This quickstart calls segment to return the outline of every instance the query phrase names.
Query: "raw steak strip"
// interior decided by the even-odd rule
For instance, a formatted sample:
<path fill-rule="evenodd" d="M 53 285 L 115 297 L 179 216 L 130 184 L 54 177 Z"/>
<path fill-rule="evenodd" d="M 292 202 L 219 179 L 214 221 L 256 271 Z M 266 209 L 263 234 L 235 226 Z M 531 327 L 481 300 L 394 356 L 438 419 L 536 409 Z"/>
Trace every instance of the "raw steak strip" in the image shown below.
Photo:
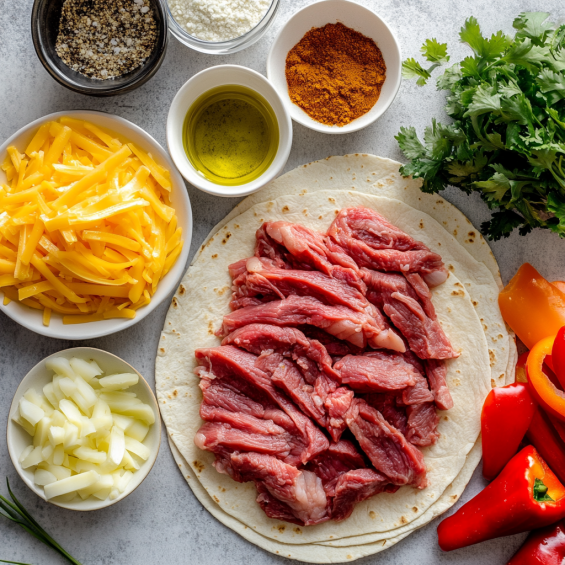
<path fill-rule="evenodd" d="M 371 407 L 363 399 L 354 399 L 350 409 L 345 417 L 347 425 L 358 441 L 362 449 L 369 458 L 376 469 L 388 477 L 393 484 L 400 485 L 412 485 L 421 489 L 427 486 L 426 473 L 423 457 L 421 452 L 406 440 L 402 433 L 387 422 L 380 412 Z"/>
<path fill-rule="evenodd" d="M 437 320 L 429 317 L 419 301 L 419 297 L 403 275 L 391 273 L 384 273 L 367 269 L 362 269 L 363 277 L 368 287 L 367 298 L 386 313 L 407 340 L 412 351 L 422 359 L 436 358 L 443 359 L 458 357 L 458 353 L 454 351 L 448 339 Z"/>
<path fill-rule="evenodd" d="M 446 382 L 447 368 L 444 362 L 432 359 L 426 360 L 426 372 L 432 393 L 437 407 L 442 410 L 447 410 L 453 407 L 453 400 Z"/>
<path fill-rule="evenodd" d="M 307 324 L 321 328 L 338 338 L 346 340 L 351 342 L 359 347 L 364 347 L 368 344 L 375 348 L 387 347 L 395 350 L 404 351 L 405 347 L 401 339 L 389 328 L 376 326 L 376 320 L 364 313 L 357 312 L 345 306 L 329 306 L 311 297 L 290 296 L 285 299 L 270 302 L 256 306 L 251 306 L 234 311 L 224 317 L 221 335 L 225 336 L 234 330 L 252 323 L 261 323 L 286 327 Z"/>
<path fill-rule="evenodd" d="M 327 305 L 345 306 L 374 319 L 375 326 L 389 331 L 390 343 L 382 346 L 394 349 L 401 347 L 400 340 L 384 316 L 376 306 L 368 301 L 365 296 L 355 289 L 322 273 L 315 271 L 302 271 L 279 269 L 273 269 L 270 265 L 270 260 L 253 257 L 246 262 L 246 271 L 238 276 L 234 281 L 232 287 L 233 292 L 230 307 L 235 310 L 248 304 L 250 298 L 264 302 L 281 299 L 293 295 L 311 297 L 315 298 Z"/>
<path fill-rule="evenodd" d="M 214 452 L 217 458 L 215 464 L 216 468 L 221 472 L 229 473 L 229 453 L 240 449 L 249 450 L 254 445 L 257 451 L 271 454 L 283 460 L 295 461 L 296 457 L 293 453 L 296 449 L 296 427 L 291 419 L 273 403 L 263 392 L 236 376 L 225 378 L 211 378 L 209 374 L 203 373 L 200 383 L 200 387 L 203 393 L 203 401 L 200 408 L 200 415 L 206 421 L 213 424 L 202 426 L 195 436 L 195 443 L 199 448 Z"/>
<path fill-rule="evenodd" d="M 412 386 L 408 387 L 402 391 L 402 394 L 397 399 L 397 404 L 402 406 L 415 405 L 429 402 L 433 402 L 434 398 L 432 393 L 429 388 L 427 380 L 419 373 L 416 378 L 416 383 Z"/>
<path fill-rule="evenodd" d="M 236 345 L 260 356 L 256 363 L 257 366 L 271 376 L 274 385 L 284 391 L 301 409 L 321 426 L 327 429 L 334 441 L 338 441 L 346 426 L 343 417 L 348 408 L 353 395 L 351 391 L 339 387 L 335 372 L 331 366 L 331 360 L 324 347 L 317 341 L 306 338 L 303 333 L 294 328 L 273 326 L 264 324 L 251 324 L 235 331 L 223 340 L 223 345 L 231 344 Z"/>
<path fill-rule="evenodd" d="M 351 515 L 356 504 L 377 494 L 384 491 L 391 491 L 389 481 L 385 476 L 373 469 L 357 469 L 346 473 L 340 476 L 335 487 L 335 496 L 332 501 L 331 518 L 336 521 L 343 521 Z"/>
<path fill-rule="evenodd" d="M 246 381 L 258 389 L 274 404 L 282 410 L 272 410 L 264 417 L 273 419 L 274 423 L 284 428 L 293 434 L 293 445 L 289 456 L 284 460 L 288 463 L 297 465 L 306 462 L 328 447 L 328 442 L 320 430 L 283 394 L 275 389 L 269 376 L 254 365 L 258 357 L 232 346 L 224 346 L 213 348 L 196 350 L 195 355 L 201 367 L 196 369 L 197 374 L 205 377 L 209 375 L 219 379 L 230 379 L 234 376 Z M 279 417 L 284 413 L 285 418 Z"/>
<path fill-rule="evenodd" d="M 286 505 L 299 524 L 312 525 L 328 520 L 327 507 L 327 499 L 320 479 L 312 472 L 305 470 L 301 471 L 275 458 L 255 453 L 240 453 L 231 455 L 231 467 L 234 471 L 234 478 L 240 482 L 254 481 L 260 490 L 258 501 L 264 509 L 270 503 L 263 498 L 261 493 L 266 491 L 274 498 Z"/>
<path fill-rule="evenodd" d="M 234 345 L 242 348 L 256 355 L 261 355 L 268 352 L 276 352 L 295 361 L 309 384 L 314 384 L 321 371 L 334 380 L 336 376 L 332 366 L 332 360 L 323 344 L 315 339 L 308 339 L 304 333 L 295 328 L 253 323 L 238 329 L 231 333 L 222 341 L 222 345 Z"/>
<path fill-rule="evenodd" d="M 409 442 L 420 447 L 427 446 L 434 444 L 439 437 L 437 429 L 439 418 L 436 412 L 434 404 L 430 402 L 427 402 L 407 407 L 407 412 L 408 418 L 406 438 Z"/>
<path fill-rule="evenodd" d="M 391 394 L 372 393 L 370 394 L 366 394 L 361 396 L 369 405 L 377 410 L 382 414 L 386 421 L 405 435 L 407 431 L 407 420 L 408 420 L 405 408 L 397 404 L 397 397 Z"/>
<path fill-rule="evenodd" d="M 432 252 L 421 242 L 417 241 L 389 222 L 375 211 L 362 207 L 342 209 L 328 230 L 328 236 L 352 258 L 359 267 L 365 267 L 382 271 L 393 271 L 411 273 L 420 273 L 429 286 L 436 286 L 446 281 L 448 275 L 440 255 Z"/>
<path fill-rule="evenodd" d="M 342 440 L 337 443 L 331 444 L 327 451 L 321 454 L 308 464 L 308 468 L 312 470 L 321 480 L 327 496 L 330 500 L 331 518 L 337 521 L 343 520 L 350 516 L 353 511 L 355 504 L 372 496 L 390 487 L 388 480 L 385 476 L 372 469 L 367 469 L 363 458 L 357 451 L 352 443 L 346 440 Z"/>
<path fill-rule="evenodd" d="M 280 221 L 278 222 L 266 222 L 256 233 L 256 257 L 265 257 L 272 260 L 275 266 L 285 269 L 316 270 L 352 286 L 363 293 L 367 290 L 359 275 L 357 266 L 354 260 L 335 245 L 332 251 L 327 247 L 325 235 L 300 225 Z"/>
<path fill-rule="evenodd" d="M 291 295 L 306 296 L 311 296 L 330 305 L 343 305 L 360 312 L 373 313 L 374 308 L 359 290 L 321 272 L 275 268 L 270 260 L 256 257 L 252 257 L 247 260 L 245 271 L 236 277 L 233 282 L 233 299 L 238 299 L 244 297 L 271 297 L 271 299 L 283 298 Z"/>
<path fill-rule="evenodd" d="M 216 453 L 222 454 L 237 451 L 247 450 L 274 456 L 284 460 L 288 458 L 290 452 L 286 434 L 276 435 L 271 435 L 252 433 L 235 428 L 233 428 L 228 424 L 217 422 L 207 422 L 200 428 L 195 436 L 195 444 L 198 448 Z"/>
<path fill-rule="evenodd" d="M 341 384 L 349 386 L 355 391 L 364 392 L 384 392 L 401 391 L 416 384 L 418 374 L 411 364 L 407 363 L 401 355 L 381 352 L 374 352 L 358 356 L 348 355 L 336 363 L 334 367 L 339 376 Z"/>
<path fill-rule="evenodd" d="M 333 361 L 346 355 L 351 354 L 362 354 L 365 350 L 352 344 L 351 342 L 340 340 L 323 330 L 312 326 L 301 326 L 300 329 L 308 339 L 319 341 L 325 348 L 328 354 L 331 356 Z"/>

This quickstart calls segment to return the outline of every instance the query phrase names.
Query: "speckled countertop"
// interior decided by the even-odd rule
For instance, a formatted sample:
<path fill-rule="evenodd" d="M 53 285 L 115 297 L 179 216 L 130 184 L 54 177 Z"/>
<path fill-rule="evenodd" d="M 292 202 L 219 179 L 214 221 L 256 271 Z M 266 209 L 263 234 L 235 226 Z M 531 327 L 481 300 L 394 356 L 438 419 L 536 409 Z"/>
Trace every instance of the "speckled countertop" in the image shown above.
<path fill-rule="evenodd" d="M 154 469 L 141 487 L 119 504 L 98 512 L 76 513 L 49 506 L 29 491 L 19 479 L 8 456 L 4 432 L 0 434 L 0 492 L 5 492 L 2 482 L 7 475 L 22 501 L 65 548 L 85 565 L 166 564 L 233 565 L 283 564 L 289 561 L 258 549 L 219 523 L 198 503 L 176 467 L 164 436 L 161 451 Z M 172 38 L 162 67 L 148 83 L 129 95 L 100 100 L 72 93 L 53 81 L 35 56 L 30 33 L 31 1 L 0 0 L 0 141 L 33 120 L 51 112 L 72 109 L 100 109 L 133 121 L 165 145 L 165 125 L 168 107 L 180 86 L 195 73 L 213 65 L 229 63 L 247 66 L 265 74 L 266 53 L 279 27 L 298 9 L 310 3 L 306 0 L 281 0 L 281 10 L 273 28 L 255 45 L 232 56 L 214 56 L 195 53 Z M 418 56 L 421 43 L 431 36 L 448 43 L 453 61 L 464 57 L 467 49 L 458 43 L 458 31 L 466 17 L 475 14 L 487 34 L 500 29 L 510 33 L 513 19 L 520 11 L 545 10 L 564 20 L 565 10 L 562 0 L 465 0 L 361 0 L 377 12 L 395 29 L 404 56 Z M 4 430 L 11 399 L 22 377 L 45 355 L 80 344 L 109 350 L 132 364 L 153 384 L 155 351 L 168 305 L 163 305 L 141 322 L 125 332 L 87 342 L 58 341 L 31 333 L 0 313 L 0 421 Z M 394 138 L 400 126 L 414 124 L 421 133 L 433 115 L 443 119 L 442 96 L 431 85 L 423 89 L 405 81 L 394 104 L 378 122 L 360 132 L 338 136 L 319 134 L 294 124 L 294 144 L 285 170 L 331 155 L 365 152 L 403 160 Z M 437 519 L 386 552 L 357 561 L 361 564 L 504 564 L 521 543 L 525 535 L 496 540 L 449 554 L 441 554 L 436 539 Z M 525 260 L 530 262 L 552 281 L 565 278 L 565 242 L 554 235 L 537 230 L 524 239 L 517 235 L 492 245 L 505 283 Z M 0 524 L 0 559 L 45 565 L 63 563 L 60 558 L 19 528 L 3 520 Z M 194 228 L 191 255 L 213 226 L 232 209 L 238 200 L 216 198 L 188 186 L 194 214 Z M 452 189 L 443 194 L 466 214 L 476 227 L 489 216 L 485 205 L 476 197 L 466 197 Z M 462 498 L 467 501 L 485 485 L 477 471 Z"/>

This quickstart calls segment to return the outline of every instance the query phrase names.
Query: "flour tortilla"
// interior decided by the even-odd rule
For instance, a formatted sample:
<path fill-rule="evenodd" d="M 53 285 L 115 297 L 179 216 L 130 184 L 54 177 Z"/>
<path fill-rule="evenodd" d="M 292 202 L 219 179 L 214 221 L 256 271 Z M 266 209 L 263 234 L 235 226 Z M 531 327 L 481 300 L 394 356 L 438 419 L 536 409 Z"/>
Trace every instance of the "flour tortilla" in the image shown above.
<path fill-rule="evenodd" d="M 461 259 L 468 254 L 475 259 L 472 269 L 467 269 L 465 277 L 460 277 L 468 283 L 467 287 L 484 327 L 490 352 L 492 386 L 502 386 L 514 381 L 514 376 L 517 354 L 514 334 L 504 323 L 497 302 L 498 293 L 503 287 L 497 262 L 484 238 L 460 210 L 436 194 L 428 194 L 421 191 L 422 179 L 403 178 L 399 171 L 400 163 L 389 159 L 366 154 L 352 154 L 343 156 L 335 156 L 298 167 L 273 181 L 260 191 L 249 196 L 239 203 L 211 232 L 205 243 L 231 220 L 255 205 L 287 195 L 310 194 L 329 190 L 338 191 L 347 190 L 397 199 L 429 215 L 439 223 L 460 245 L 457 255 Z M 488 275 L 487 270 L 492 274 L 492 280 Z"/>
<path fill-rule="evenodd" d="M 433 505 L 416 521 L 409 527 L 399 528 L 392 537 L 368 541 L 368 536 L 358 536 L 336 541 L 302 545 L 285 544 L 263 536 L 225 512 L 215 502 L 197 479 L 193 470 L 182 456 L 169 436 L 169 446 L 180 471 L 198 500 L 215 518 L 250 542 L 274 554 L 310 563 L 340 563 L 355 560 L 388 549 L 406 537 L 416 529 L 423 526 L 441 514 L 459 499 L 481 458 L 481 447 L 479 438 L 468 456 L 465 464 L 458 476 L 442 495 L 438 501 Z M 349 541 L 351 545 L 343 547 L 336 546 Z"/>
<path fill-rule="evenodd" d="M 224 511 L 244 524 L 252 525 L 262 536 L 289 544 L 302 544 L 333 541 L 346 537 L 389 532 L 414 522 L 435 503 L 460 472 L 479 433 L 480 408 L 491 384 L 486 338 L 466 288 L 470 285 L 466 277 L 459 281 L 458 273 L 465 275 L 465 268 L 456 260 L 459 247 L 452 237 L 429 216 L 397 200 L 349 192 L 320 193 L 285 197 L 256 206 L 229 222 L 217 236 L 211 238 L 189 271 L 175 296 L 161 338 L 156 365 L 157 390 L 162 414 L 170 435 L 204 487 Z M 200 451 L 194 446 L 193 437 L 201 422 L 198 413 L 201 398 L 197 377 L 192 373 L 195 363 L 193 352 L 195 348 L 218 345 L 219 340 L 213 335 L 228 309 L 231 283 L 227 269 L 229 263 L 253 253 L 255 231 L 263 221 L 281 218 L 320 230 L 326 230 L 338 209 L 356 205 L 371 207 L 382 213 L 393 223 L 441 254 L 451 267 L 449 281 L 433 290 L 434 302 L 439 318 L 454 346 L 463 352 L 459 358 L 448 362 L 448 380 L 455 402 L 454 408 L 442 416 L 439 428 L 441 436 L 437 444 L 423 450 L 431 485 L 421 492 L 406 486 L 394 494 L 384 493 L 358 505 L 350 518 L 341 524 L 330 522 L 311 527 L 279 530 L 281 523 L 266 517 L 255 502 L 256 493 L 253 484 L 237 484 L 227 476 L 218 474 L 212 466 L 213 454 Z"/>

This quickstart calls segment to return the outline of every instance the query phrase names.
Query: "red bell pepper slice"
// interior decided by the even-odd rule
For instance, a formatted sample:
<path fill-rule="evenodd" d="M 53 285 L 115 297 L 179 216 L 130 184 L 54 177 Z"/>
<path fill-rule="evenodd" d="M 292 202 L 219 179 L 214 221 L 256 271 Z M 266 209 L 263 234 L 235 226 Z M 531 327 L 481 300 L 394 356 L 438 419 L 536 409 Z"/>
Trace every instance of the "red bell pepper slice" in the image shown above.
<path fill-rule="evenodd" d="M 438 528 L 438 542 L 443 551 L 450 551 L 491 539 L 523 532 L 549 525 L 565 517 L 565 488 L 539 455 L 533 446 L 527 446 L 513 457 L 496 479 L 475 497 L 464 505 L 453 515 L 442 521 Z"/>
<path fill-rule="evenodd" d="M 528 537 L 520 549 L 511 559 L 507 565 L 562 565 L 565 561 L 565 525 L 563 521 L 560 521 L 555 524 L 533 531 Z"/>
<path fill-rule="evenodd" d="M 557 333 L 552 349 L 552 357 L 553 369 L 561 385 L 565 390 L 565 325 Z"/>
<path fill-rule="evenodd" d="M 526 435 L 528 439 L 533 445 L 549 466 L 561 481 L 565 482 L 565 443 L 554 426 L 552 424 L 547 414 L 538 408 L 534 415 L 529 429 Z"/>
<path fill-rule="evenodd" d="M 481 422 L 483 458 L 483 474 L 486 479 L 490 480 L 494 479 L 518 450 L 519 446 L 531 423 L 536 407 L 526 384 L 522 383 L 514 383 L 509 385 L 492 389 L 487 396 L 482 409 Z"/>

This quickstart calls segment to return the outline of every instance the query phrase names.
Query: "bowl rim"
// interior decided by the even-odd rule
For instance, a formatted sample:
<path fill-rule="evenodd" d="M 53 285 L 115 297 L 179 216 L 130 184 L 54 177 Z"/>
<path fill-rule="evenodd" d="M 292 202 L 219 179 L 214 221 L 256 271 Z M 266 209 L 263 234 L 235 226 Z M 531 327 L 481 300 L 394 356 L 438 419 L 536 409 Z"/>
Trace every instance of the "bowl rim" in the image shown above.
<path fill-rule="evenodd" d="M 43 123 L 64 116 L 91 114 L 104 116 L 116 121 L 118 125 L 123 125 L 134 130 L 137 134 L 145 138 L 146 142 L 155 150 L 159 151 L 168 163 L 173 181 L 173 186 L 178 185 L 186 206 L 188 222 L 186 231 L 183 235 L 184 239 L 183 248 L 177 260 L 178 264 L 183 264 L 176 277 L 171 280 L 170 291 L 159 300 L 153 300 L 147 305 L 138 310 L 135 319 L 114 319 L 120 326 L 91 332 L 84 335 L 76 335 L 71 331 L 63 332 L 58 330 L 54 331 L 52 326 L 35 326 L 29 323 L 26 315 L 19 312 L 16 314 L 9 309 L 0 300 L 0 310 L 14 321 L 32 332 L 52 338 L 70 340 L 80 340 L 93 339 L 113 334 L 131 327 L 145 318 L 170 296 L 175 292 L 182 279 L 186 270 L 192 239 L 194 225 L 192 209 L 189 195 L 184 182 L 173 160 L 166 150 L 147 132 L 140 127 L 126 119 L 107 112 L 95 110 L 69 110 L 50 113 L 31 122 L 21 128 L 0 145 L 0 155 L 4 153 L 8 146 L 29 130 L 37 127 Z M 90 327 L 98 322 L 91 322 L 84 327 Z M 19 305 L 19 308 L 28 310 L 25 306 Z"/>
<path fill-rule="evenodd" d="M 44 358 L 33 366 L 21 380 L 15 392 L 8 410 L 6 432 L 6 443 L 10 459 L 19 477 L 30 490 L 46 502 L 55 506 L 69 510 L 81 512 L 89 512 L 104 509 L 125 499 L 141 486 L 155 465 L 161 446 L 162 427 L 159 407 L 155 394 L 149 384 L 140 372 L 122 358 L 108 351 L 93 347 L 79 346 L 58 351 Z M 61 503 L 47 499 L 42 491 L 25 476 L 17 455 L 11 451 L 10 432 L 16 424 L 11 418 L 16 400 L 21 398 L 26 391 L 20 392 L 27 377 L 49 359 L 75 350 L 100 352 L 116 359 L 127 366 L 140 377 L 140 381 L 149 392 L 155 416 L 155 422 L 153 426 L 157 425 L 158 429 L 155 454 L 151 463 L 146 469 L 139 483 L 129 491 L 123 493 L 114 500 L 101 501 L 101 506 L 97 508 L 82 509 L 69 506 L 65 503 Z"/>
<path fill-rule="evenodd" d="M 288 90 L 285 90 L 284 103 L 290 108 L 289 113 L 294 121 L 314 131 L 336 135 L 341 135 L 355 132 L 370 126 L 385 113 L 397 97 L 402 78 L 400 70 L 402 58 L 400 44 L 395 32 L 387 22 L 373 10 L 366 6 L 350 0 L 317 0 L 294 13 L 286 23 L 280 28 L 272 42 L 267 56 L 266 65 L 267 76 L 270 82 L 274 78 L 274 54 L 278 43 L 291 26 L 302 13 L 308 10 L 323 9 L 322 4 L 348 4 L 361 11 L 366 11 L 379 20 L 383 24 L 390 34 L 399 59 L 398 75 L 393 85 L 394 89 L 389 99 L 379 111 L 375 113 L 367 123 L 361 124 L 359 120 L 362 116 L 341 127 L 323 124 L 312 119 L 300 108 L 292 103 L 288 95 Z M 300 111 L 296 111 L 295 106 Z"/>
<path fill-rule="evenodd" d="M 194 75 L 183 84 L 177 92 L 171 103 L 167 117 L 166 131 L 167 147 L 172 160 L 183 178 L 194 187 L 202 191 L 216 196 L 232 198 L 246 196 L 256 192 L 273 180 L 282 172 L 288 160 L 292 146 L 293 134 L 292 121 L 288 107 L 275 87 L 265 76 L 258 72 L 245 66 L 232 64 L 225 64 L 207 68 Z M 282 159 L 279 166 L 273 168 L 274 161 L 264 173 L 255 180 L 245 184 L 232 186 L 215 185 L 211 181 L 207 181 L 209 185 L 200 184 L 200 178 L 186 157 L 186 162 L 178 163 L 175 157 L 175 151 L 172 147 L 176 147 L 183 143 L 172 134 L 173 123 L 176 117 L 180 112 L 184 116 L 188 110 L 181 107 L 181 98 L 194 84 L 198 80 L 204 75 L 213 73 L 220 74 L 227 69 L 231 69 L 257 78 L 280 102 L 285 125 L 288 131 L 288 138 L 285 143 L 282 137 L 282 130 L 280 121 L 277 116 L 279 123 L 279 146 L 275 155 L 275 160 L 282 154 Z M 193 174 L 185 176 L 185 170 L 188 166 Z M 257 90 L 248 85 L 242 84 L 252 90 Z"/>
<path fill-rule="evenodd" d="M 54 0 L 34 0 L 30 18 L 32 41 L 36 54 L 49 75 L 60 84 L 73 92 L 98 97 L 105 97 L 128 93 L 142 85 L 155 75 L 163 62 L 166 54 L 169 38 L 169 26 L 167 10 L 163 3 L 168 0 L 148 0 L 155 4 L 161 15 L 159 26 L 160 32 L 160 37 L 155 48 L 159 51 L 158 57 L 139 74 L 137 78 L 128 82 L 118 85 L 109 83 L 106 87 L 102 83 L 100 88 L 76 85 L 68 81 L 65 75 L 59 72 L 43 48 L 42 34 L 39 30 L 40 19 L 39 10 L 41 6 Z"/>
<path fill-rule="evenodd" d="M 271 0 L 271 3 L 260 21 L 252 28 L 243 34 L 234 38 L 217 42 L 200 39 L 188 33 L 178 22 L 172 14 L 168 1 L 166 1 L 166 10 L 169 20 L 169 29 L 174 37 L 184 45 L 194 50 L 202 53 L 223 55 L 238 52 L 250 46 L 259 41 L 273 24 L 280 9 L 280 0 Z"/>

